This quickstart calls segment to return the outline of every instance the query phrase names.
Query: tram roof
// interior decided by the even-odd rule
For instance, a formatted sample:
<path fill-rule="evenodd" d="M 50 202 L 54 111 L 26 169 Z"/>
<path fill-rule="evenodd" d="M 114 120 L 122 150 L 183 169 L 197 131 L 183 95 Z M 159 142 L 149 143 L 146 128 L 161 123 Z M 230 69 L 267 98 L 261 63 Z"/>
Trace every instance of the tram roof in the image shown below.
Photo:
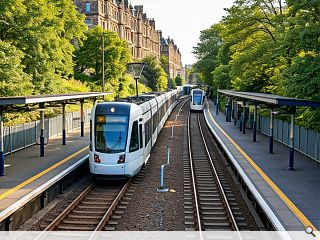
<path fill-rule="evenodd" d="M 64 102 L 72 100 L 78 100 L 82 99 L 87 98 L 99 97 L 111 94 L 113 94 L 109 92 L 87 92 L 83 93 L 76 93 L 64 94 L 42 95 L 28 96 L 6 97 L 0 97 L 0 106 L 8 106 L 33 104 L 37 103 L 56 102 Z"/>
<path fill-rule="evenodd" d="M 243 92 L 228 90 L 218 90 L 218 92 L 228 96 L 245 99 L 248 100 L 255 101 L 267 104 L 270 104 L 282 106 L 290 106 L 294 107 L 301 106 L 316 107 L 320 107 L 320 102 L 318 101 L 309 100 L 294 98 L 285 97 L 277 95 L 260 93 L 250 92 Z"/>
<path fill-rule="evenodd" d="M 140 105 L 152 99 L 157 97 L 158 96 L 162 94 L 149 93 L 148 94 L 140 95 L 137 97 L 129 97 L 117 100 L 117 102 L 123 102 L 134 103 L 138 105 Z"/>

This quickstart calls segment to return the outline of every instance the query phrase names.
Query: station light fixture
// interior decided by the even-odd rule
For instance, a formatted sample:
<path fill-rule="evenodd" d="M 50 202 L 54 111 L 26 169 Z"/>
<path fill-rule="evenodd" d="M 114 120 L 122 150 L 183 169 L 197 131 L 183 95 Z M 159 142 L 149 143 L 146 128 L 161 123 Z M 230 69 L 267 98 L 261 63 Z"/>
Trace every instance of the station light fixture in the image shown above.
<path fill-rule="evenodd" d="M 136 97 L 138 97 L 138 81 L 140 78 L 146 64 L 147 63 L 141 62 L 135 62 L 127 64 L 127 68 L 128 72 L 132 75 L 136 82 Z"/>

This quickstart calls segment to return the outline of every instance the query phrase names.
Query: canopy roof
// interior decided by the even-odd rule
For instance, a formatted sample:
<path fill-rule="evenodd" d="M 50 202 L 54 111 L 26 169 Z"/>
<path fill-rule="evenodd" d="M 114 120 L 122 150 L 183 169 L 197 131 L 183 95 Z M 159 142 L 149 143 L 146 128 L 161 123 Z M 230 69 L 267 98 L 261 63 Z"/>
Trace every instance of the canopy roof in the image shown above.
<path fill-rule="evenodd" d="M 301 106 L 316 107 L 320 107 L 320 102 L 318 101 L 307 100 L 294 98 L 285 97 L 277 95 L 249 92 L 241 92 L 229 90 L 217 90 L 221 93 L 228 96 L 233 97 L 254 101 L 267 104 L 271 104 L 281 106 Z"/>
<path fill-rule="evenodd" d="M 91 98 L 98 97 L 111 94 L 112 93 L 106 92 L 103 93 L 99 92 L 86 92 L 84 93 L 78 93 L 64 94 L 42 95 L 29 96 L 7 97 L 0 97 L 0 106 L 10 106 L 21 105 L 26 104 L 24 105 L 39 103 L 60 102 L 66 102 L 72 100 L 79 100 L 87 98 Z"/>

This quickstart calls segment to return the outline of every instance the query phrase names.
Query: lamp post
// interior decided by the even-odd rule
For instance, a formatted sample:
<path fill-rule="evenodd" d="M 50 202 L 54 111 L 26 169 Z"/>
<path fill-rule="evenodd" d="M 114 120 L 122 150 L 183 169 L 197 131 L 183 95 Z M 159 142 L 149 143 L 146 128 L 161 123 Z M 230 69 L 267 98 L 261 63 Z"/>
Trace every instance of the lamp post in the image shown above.
<path fill-rule="evenodd" d="M 129 63 L 127 66 L 128 69 L 130 73 L 134 78 L 136 82 L 136 97 L 138 97 L 138 81 L 140 78 L 144 68 L 146 64 L 142 62 L 137 62 L 133 63 Z"/>

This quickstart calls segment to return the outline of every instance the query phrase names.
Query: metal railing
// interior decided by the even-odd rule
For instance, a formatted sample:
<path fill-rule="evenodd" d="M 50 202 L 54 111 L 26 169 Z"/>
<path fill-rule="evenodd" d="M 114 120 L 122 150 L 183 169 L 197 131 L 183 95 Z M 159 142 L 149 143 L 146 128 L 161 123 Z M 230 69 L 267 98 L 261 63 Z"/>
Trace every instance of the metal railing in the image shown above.
<path fill-rule="evenodd" d="M 13 153 L 14 152 L 39 143 L 40 129 L 40 121 L 34 121 L 26 123 L 7 127 L 4 127 L 4 150 L 5 154 Z M 55 136 L 62 135 L 62 115 L 51 118 L 45 119 L 45 142 L 47 143 L 49 139 Z M 66 127 L 67 133 L 80 127 L 81 123 L 80 116 L 80 112 L 66 113 Z M 91 110 L 85 110 L 85 123 L 88 123 L 90 120 L 90 116 Z"/>
<path fill-rule="evenodd" d="M 295 136 L 294 141 L 294 146 L 295 150 L 296 150 L 320 163 L 320 133 L 316 132 L 312 130 L 305 129 L 303 126 L 295 125 L 294 136 Z M 274 119 L 273 129 L 274 139 L 288 146 L 289 146 L 290 142 L 289 134 L 290 128 L 290 124 L 284 120 Z M 259 114 L 257 121 L 257 130 L 266 135 L 269 135 L 270 118 L 265 116 L 260 116 Z M 253 119 L 253 115 L 254 114 L 250 113 L 247 123 L 248 127 L 252 129 Z"/>

